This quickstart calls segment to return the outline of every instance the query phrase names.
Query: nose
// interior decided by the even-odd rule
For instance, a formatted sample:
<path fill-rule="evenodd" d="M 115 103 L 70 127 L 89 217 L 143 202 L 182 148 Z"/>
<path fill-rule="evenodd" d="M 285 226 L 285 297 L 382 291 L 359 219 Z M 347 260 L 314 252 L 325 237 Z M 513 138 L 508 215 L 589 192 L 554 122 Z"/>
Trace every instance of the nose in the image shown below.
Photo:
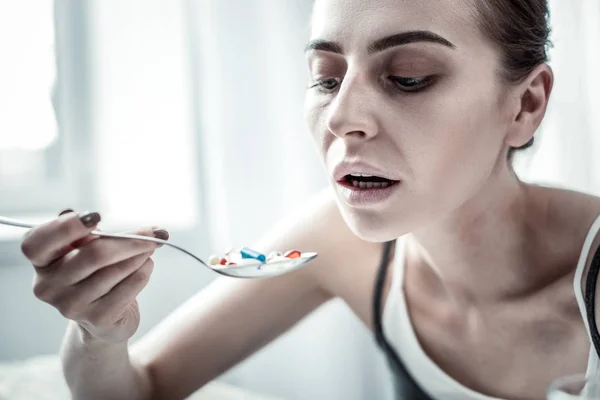
<path fill-rule="evenodd" d="M 342 82 L 339 90 L 335 98 L 331 103 L 329 107 L 327 119 L 327 127 L 332 134 L 343 139 L 354 139 L 367 140 L 377 135 L 378 128 L 375 111 L 376 103 L 374 90 L 370 89 L 367 82 L 362 82 L 360 78 L 351 78 L 347 77 Z"/>

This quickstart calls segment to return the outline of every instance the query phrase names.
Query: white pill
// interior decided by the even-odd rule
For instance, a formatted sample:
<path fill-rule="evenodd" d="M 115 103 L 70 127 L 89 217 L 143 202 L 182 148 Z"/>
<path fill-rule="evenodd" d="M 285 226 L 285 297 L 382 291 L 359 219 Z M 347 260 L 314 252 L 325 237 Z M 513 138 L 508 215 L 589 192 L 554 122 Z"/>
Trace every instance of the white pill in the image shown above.
<path fill-rule="evenodd" d="M 252 265 L 259 264 L 260 262 L 259 260 L 253 259 L 248 259 L 240 258 L 239 261 L 236 262 L 236 266 Z"/>
<path fill-rule="evenodd" d="M 226 257 L 228 261 L 229 262 L 233 262 L 237 264 L 239 264 L 242 259 L 242 257 L 240 253 L 238 252 L 232 251 L 234 252 L 229 252 Z"/>
<path fill-rule="evenodd" d="M 290 259 L 280 254 L 276 256 L 269 260 L 270 263 L 284 261 L 289 261 Z"/>
<path fill-rule="evenodd" d="M 221 258 L 215 255 L 211 255 L 208 259 L 208 264 L 212 266 L 221 264 L 220 263 Z"/>
<path fill-rule="evenodd" d="M 270 252 L 267 258 L 267 261 L 271 261 L 273 259 L 277 257 L 281 257 L 282 255 L 282 253 L 276 251 L 272 251 L 271 254 Z"/>

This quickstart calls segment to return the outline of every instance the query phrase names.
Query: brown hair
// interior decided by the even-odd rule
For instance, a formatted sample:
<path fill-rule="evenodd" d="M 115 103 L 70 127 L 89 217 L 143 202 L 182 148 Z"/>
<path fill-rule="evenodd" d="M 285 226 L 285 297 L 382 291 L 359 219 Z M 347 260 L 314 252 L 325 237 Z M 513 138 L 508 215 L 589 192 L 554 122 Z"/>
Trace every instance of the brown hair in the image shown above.
<path fill-rule="evenodd" d="M 550 45 L 549 9 L 547 0 L 473 0 L 475 4 L 476 19 L 480 30 L 496 45 L 500 52 L 502 65 L 500 73 L 505 82 L 512 84 L 522 82 L 535 67 L 548 61 L 547 49 Z M 509 149 L 509 160 L 514 150 L 529 148 L 534 142 L 533 138 L 521 147 Z"/>

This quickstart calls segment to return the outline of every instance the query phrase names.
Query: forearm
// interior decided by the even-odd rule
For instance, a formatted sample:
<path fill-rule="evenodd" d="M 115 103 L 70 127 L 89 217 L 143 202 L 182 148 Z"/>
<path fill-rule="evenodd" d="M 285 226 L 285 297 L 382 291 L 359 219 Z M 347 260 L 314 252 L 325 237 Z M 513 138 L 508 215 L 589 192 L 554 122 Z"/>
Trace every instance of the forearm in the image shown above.
<path fill-rule="evenodd" d="M 108 344 L 93 338 L 75 323 L 71 322 L 68 327 L 61 351 L 61 356 L 65 378 L 75 400 L 80 399 L 92 400 L 99 399 L 108 399 L 147 400 L 152 398 L 152 388 L 149 376 L 143 368 L 132 363 L 129 355 L 127 343 L 115 344 Z"/>

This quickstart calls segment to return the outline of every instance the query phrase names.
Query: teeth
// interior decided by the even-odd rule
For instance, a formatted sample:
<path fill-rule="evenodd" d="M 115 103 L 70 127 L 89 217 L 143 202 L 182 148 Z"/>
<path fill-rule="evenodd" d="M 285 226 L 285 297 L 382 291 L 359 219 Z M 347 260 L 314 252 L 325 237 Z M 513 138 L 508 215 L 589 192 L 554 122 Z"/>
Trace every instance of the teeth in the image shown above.
<path fill-rule="evenodd" d="M 352 180 L 351 182 L 354 187 L 363 189 L 380 188 L 385 188 L 389 186 L 389 182 L 360 182 L 356 180 Z"/>
<path fill-rule="evenodd" d="M 353 173 L 351 174 L 350 175 L 350 176 L 359 177 L 373 177 L 373 175 L 357 173 Z"/>

